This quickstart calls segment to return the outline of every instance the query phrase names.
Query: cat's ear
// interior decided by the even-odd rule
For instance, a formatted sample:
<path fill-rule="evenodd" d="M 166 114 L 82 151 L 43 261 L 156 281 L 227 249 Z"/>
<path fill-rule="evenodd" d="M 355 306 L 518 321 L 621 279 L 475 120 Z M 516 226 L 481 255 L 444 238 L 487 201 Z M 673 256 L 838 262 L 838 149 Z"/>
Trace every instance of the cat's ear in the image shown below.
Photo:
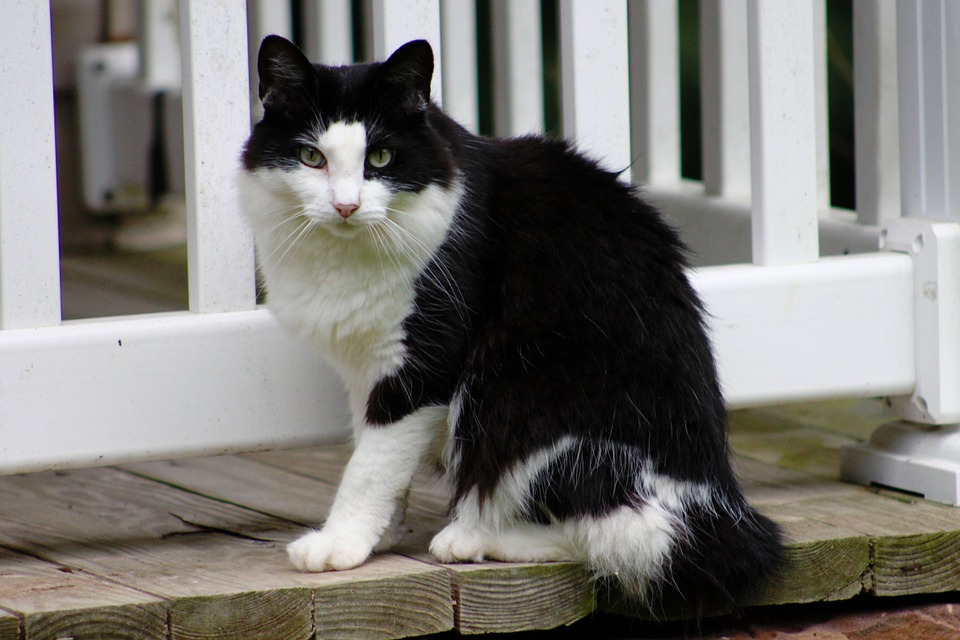
<path fill-rule="evenodd" d="M 317 87 L 316 72 L 309 61 L 296 45 L 280 36 L 270 35 L 263 40 L 258 55 L 259 95 L 265 109 L 276 108 L 286 111 L 295 105 L 306 103 L 310 104 L 315 99 Z"/>
<path fill-rule="evenodd" d="M 425 110 L 430 101 L 430 88 L 434 67 L 433 51 L 429 43 L 425 40 L 414 40 L 401 46 L 383 63 L 382 72 L 387 81 L 403 88 L 408 108 L 418 111 Z"/>

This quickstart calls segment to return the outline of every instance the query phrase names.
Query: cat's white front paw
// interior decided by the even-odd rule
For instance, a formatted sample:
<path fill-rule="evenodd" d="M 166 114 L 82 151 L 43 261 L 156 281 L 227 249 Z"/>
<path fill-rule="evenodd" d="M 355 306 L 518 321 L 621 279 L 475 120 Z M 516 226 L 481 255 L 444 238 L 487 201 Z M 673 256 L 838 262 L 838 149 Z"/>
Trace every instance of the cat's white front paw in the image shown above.
<path fill-rule="evenodd" d="M 452 522 L 437 534 L 430 543 L 429 549 L 431 554 L 438 560 L 445 563 L 462 562 L 483 562 L 485 554 L 484 538 L 481 533 L 468 529 L 456 522 Z"/>
<path fill-rule="evenodd" d="M 315 572 L 350 569 L 361 565 L 370 555 L 374 546 L 364 536 L 355 533 L 324 530 L 308 533 L 289 545 L 287 549 L 290 560 L 298 570 Z"/>

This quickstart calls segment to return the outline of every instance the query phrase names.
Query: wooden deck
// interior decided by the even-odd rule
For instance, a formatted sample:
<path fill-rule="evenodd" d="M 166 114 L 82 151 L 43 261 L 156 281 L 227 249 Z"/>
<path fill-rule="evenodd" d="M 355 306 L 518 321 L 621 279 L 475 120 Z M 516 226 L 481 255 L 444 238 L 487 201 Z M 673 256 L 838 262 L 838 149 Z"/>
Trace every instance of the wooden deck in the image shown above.
<path fill-rule="evenodd" d="M 425 553 L 429 537 L 442 523 L 446 500 L 426 477 L 410 497 L 409 534 L 395 553 L 379 556 L 354 571 L 322 574 L 296 573 L 287 563 L 283 547 L 308 524 L 323 521 L 347 452 L 344 446 L 193 459 L 0 478 L 0 640 L 97 637 L 203 639 L 396 638 L 454 631 L 466 634 L 544 629 L 567 624 L 614 605 L 597 601 L 582 569 L 574 564 L 529 564 L 438 565 Z M 790 538 L 787 567 L 753 605 L 839 601 L 859 595 L 893 596 L 960 591 L 960 511 L 888 491 L 856 487 L 836 481 L 839 445 L 871 430 L 880 419 L 877 402 L 819 405 L 737 412 L 732 433 L 739 471 L 752 501 L 785 526 Z M 828 430 L 842 420 L 846 434 Z"/>

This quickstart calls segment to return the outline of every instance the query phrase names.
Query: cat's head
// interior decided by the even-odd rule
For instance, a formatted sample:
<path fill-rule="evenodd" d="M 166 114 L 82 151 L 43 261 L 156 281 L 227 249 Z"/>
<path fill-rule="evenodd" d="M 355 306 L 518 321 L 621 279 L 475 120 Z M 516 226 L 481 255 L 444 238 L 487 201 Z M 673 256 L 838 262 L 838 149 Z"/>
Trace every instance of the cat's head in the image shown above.
<path fill-rule="evenodd" d="M 434 191 L 449 189 L 456 173 L 448 146 L 430 124 L 430 84 L 433 72 L 433 53 L 428 42 L 420 40 L 404 44 L 384 62 L 332 67 L 311 64 L 297 46 L 278 36 L 268 36 L 261 45 L 258 61 L 259 92 L 264 108 L 264 118 L 255 126 L 241 156 L 246 175 L 275 201 L 272 206 L 258 201 L 250 215 L 276 219 L 267 223 L 315 229 L 346 241 L 400 227 L 404 233 L 419 235 L 416 226 L 427 221 L 409 220 L 420 208 L 419 200 L 435 198 Z"/>

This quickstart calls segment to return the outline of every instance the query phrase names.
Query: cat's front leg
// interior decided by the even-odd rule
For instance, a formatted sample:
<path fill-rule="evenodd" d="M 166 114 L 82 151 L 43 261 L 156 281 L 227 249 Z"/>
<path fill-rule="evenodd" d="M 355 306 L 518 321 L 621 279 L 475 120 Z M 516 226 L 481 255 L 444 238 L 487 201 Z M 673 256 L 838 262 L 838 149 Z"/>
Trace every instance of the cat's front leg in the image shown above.
<path fill-rule="evenodd" d="M 434 440 L 437 430 L 446 427 L 446 407 L 425 407 L 392 424 L 380 426 L 367 426 L 360 432 L 353 455 L 347 465 L 328 518 L 321 530 L 309 533 L 288 546 L 288 555 L 296 568 L 307 571 L 345 570 L 360 565 L 369 557 L 397 516 L 415 471 Z"/>

